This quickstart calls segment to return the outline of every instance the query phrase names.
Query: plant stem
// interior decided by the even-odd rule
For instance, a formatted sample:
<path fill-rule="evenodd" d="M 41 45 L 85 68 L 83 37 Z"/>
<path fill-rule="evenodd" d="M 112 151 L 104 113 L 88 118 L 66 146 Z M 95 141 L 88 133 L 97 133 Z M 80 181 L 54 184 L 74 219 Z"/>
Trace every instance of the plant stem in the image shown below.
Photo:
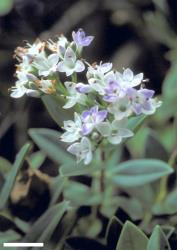
<path fill-rule="evenodd" d="M 72 78 L 72 82 L 76 83 L 77 81 L 77 76 L 76 72 L 74 72 L 71 77 Z"/>
<path fill-rule="evenodd" d="M 168 189 L 168 176 L 164 176 L 161 180 L 160 182 L 159 193 L 157 197 L 156 202 L 162 202 L 165 198 L 168 192 L 167 187 Z M 168 164 L 173 167 L 174 164 L 177 156 L 177 149 L 175 149 L 171 155 L 169 159 Z"/>
<path fill-rule="evenodd" d="M 103 193 L 104 193 L 105 188 L 105 184 L 104 186 L 105 182 L 104 184 L 105 181 L 104 179 L 105 177 L 105 170 L 106 169 L 102 168 L 100 174 L 100 192 Z M 102 149 L 101 154 L 101 163 L 104 164 L 105 160 L 105 153 Z"/>

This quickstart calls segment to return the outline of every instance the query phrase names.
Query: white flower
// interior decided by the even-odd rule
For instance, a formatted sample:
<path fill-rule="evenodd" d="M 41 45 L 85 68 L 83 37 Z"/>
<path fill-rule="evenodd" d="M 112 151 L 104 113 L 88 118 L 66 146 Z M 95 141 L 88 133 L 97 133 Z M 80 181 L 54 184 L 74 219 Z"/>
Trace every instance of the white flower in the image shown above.
<path fill-rule="evenodd" d="M 63 61 L 59 62 L 58 67 L 58 71 L 61 72 L 65 72 L 67 77 L 71 75 L 75 72 L 80 72 L 84 71 L 85 67 L 85 66 L 81 60 L 77 60 L 76 55 L 72 49 L 73 48 L 68 47 L 66 51 L 64 56 Z"/>
<path fill-rule="evenodd" d="M 62 107 L 66 109 L 73 107 L 76 104 L 78 103 L 84 105 L 86 100 L 86 96 L 85 95 L 78 92 L 76 88 L 76 83 L 70 82 L 65 82 L 64 84 L 66 87 L 69 95 L 67 97 L 66 95 L 67 101 L 67 103 Z"/>
<path fill-rule="evenodd" d="M 70 120 L 66 121 L 64 121 L 64 125 L 63 129 L 67 131 L 61 135 L 61 141 L 70 143 L 71 141 L 71 143 L 75 141 L 76 141 L 82 137 L 82 123 L 81 118 L 76 112 L 74 115 L 74 121 Z"/>
<path fill-rule="evenodd" d="M 34 60 L 32 64 L 34 67 L 38 69 L 38 74 L 41 76 L 47 76 L 55 72 L 56 72 L 57 68 L 57 65 L 59 60 L 59 56 L 56 52 L 55 54 L 52 54 L 47 57 L 44 54 L 40 54 L 34 58 Z"/>
<path fill-rule="evenodd" d="M 113 74 L 113 71 L 110 71 L 112 67 L 112 63 L 103 63 L 105 64 L 100 63 L 99 65 L 90 66 L 88 69 L 87 74 L 86 74 L 91 88 L 95 91 L 99 93 L 100 95 L 104 95 L 105 93 L 105 88 L 107 84 L 107 80 L 106 80 L 107 75 L 112 74 Z"/>
<path fill-rule="evenodd" d="M 104 75 L 105 73 L 109 72 L 112 68 L 112 63 L 103 63 L 103 65 L 101 61 L 99 65 L 96 65 L 98 64 L 91 66 L 88 67 L 87 77 L 90 78 L 91 76 L 95 76 L 99 77 Z"/>
<path fill-rule="evenodd" d="M 93 156 L 92 155 L 92 148 L 90 140 L 86 137 L 83 137 L 81 140 L 81 142 L 77 142 L 69 146 L 67 150 L 69 152 L 77 157 L 77 161 L 78 163 L 83 160 L 84 162 L 84 164 L 88 165 L 91 161 Z"/>
<path fill-rule="evenodd" d="M 133 132 L 130 130 L 126 128 L 127 123 L 127 119 L 122 119 L 121 121 L 119 120 L 114 120 L 111 124 L 109 121 L 105 122 L 103 122 L 97 125 L 97 129 L 103 137 L 106 137 L 108 141 L 112 144 L 117 144 L 121 143 L 123 138 L 127 138 L 133 136 Z"/>
<path fill-rule="evenodd" d="M 59 57 L 63 59 L 67 46 L 69 43 L 66 37 L 62 35 L 58 38 L 58 41 L 56 42 L 54 42 L 50 39 L 47 43 L 49 49 L 55 53 L 56 53 L 60 56 Z"/>
<path fill-rule="evenodd" d="M 30 56 L 35 56 L 39 53 L 43 52 L 45 47 L 45 42 L 43 42 L 38 39 L 32 44 L 32 45 L 28 43 L 27 42 L 28 49 L 27 47 L 27 52 L 26 54 Z"/>
<path fill-rule="evenodd" d="M 39 93 L 37 90 L 29 89 L 24 86 L 21 82 L 17 81 L 15 86 L 11 88 L 11 92 L 12 91 L 10 95 L 11 97 L 15 98 L 19 98 L 26 94 L 29 96 L 34 97 L 39 97 L 40 94 Z"/>
<path fill-rule="evenodd" d="M 22 61 L 21 62 L 17 67 L 17 71 L 20 72 L 27 73 L 31 71 L 32 71 L 31 59 L 30 61 L 29 58 L 25 55 L 23 56 L 22 57 Z"/>
<path fill-rule="evenodd" d="M 39 95 L 39 92 L 36 90 L 31 89 L 26 86 L 28 82 L 29 82 L 32 77 L 36 77 L 31 74 L 26 74 L 25 72 L 17 71 L 17 76 L 18 80 L 16 82 L 15 86 L 12 87 L 11 90 L 12 91 L 10 95 L 11 95 L 11 97 L 15 98 L 19 98 L 26 94 L 29 96 L 36 97 L 40 96 Z"/>
<path fill-rule="evenodd" d="M 139 83 L 140 85 L 143 79 L 143 73 L 140 73 L 136 75 L 134 75 L 132 71 L 128 68 L 123 71 L 123 74 L 122 74 L 118 72 L 116 72 L 117 78 L 121 86 L 126 88 L 130 87 L 134 87 L 139 85 Z"/>
<path fill-rule="evenodd" d="M 21 47 L 17 47 L 17 50 L 16 48 L 15 53 L 17 58 L 20 62 L 18 66 L 17 67 L 17 71 L 22 71 L 27 73 L 28 72 L 32 71 L 32 63 L 34 59 L 37 55 L 42 54 L 44 55 L 45 42 L 41 42 L 39 39 L 32 45 L 28 43 L 27 42 L 27 47 L 23 48 Z"/>
<path fill-rule="evenodd" d="M 110 103 L 112 104 L 108 107 L 108 112 L 112 113 L 114 116 L 116 120 L 120 120 L 131 115 L 132 111 L 131 103 L 127 97 L 125 95 L 125 97 L 117 99 L 114 103 Z"/>
<path fill-rule="evenodd" d="M 39 85 L 39 89 L 43 92 L 47 94 L 51 94 L 55 92 L 56 90 L 54 84 L 55 86 L 55 82 L 51 80 L 46 80 L 42 79 L 41 81 L 40 79 Z"/>
<path fill-rule="evenodd" d="M 67 47 L 69 43 L 66 37 L 62 36 L 60 36 L 58 41 L 57 42 L 57 53 L 61 56 L 59 57 L 64 58 L 64 55 Z"/>

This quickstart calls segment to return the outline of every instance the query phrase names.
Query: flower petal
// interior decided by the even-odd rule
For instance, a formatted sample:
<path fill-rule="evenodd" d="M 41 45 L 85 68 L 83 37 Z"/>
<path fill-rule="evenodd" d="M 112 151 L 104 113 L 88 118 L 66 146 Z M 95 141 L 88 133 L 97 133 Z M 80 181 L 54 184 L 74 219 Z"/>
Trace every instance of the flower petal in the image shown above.
<path fill-rule="evenodd" d="M 64 58 L 65 61 L 70 61 L 75 62 L 76 60 L 76 55 L 73 50 L 74 49 L 72 49 L 69 47 L 68 47 L 65 53 Z"/>
<path fill-rule="evenodd" d="M 128 68 L 126 69 L 125 69 L 123 73 L 123 77 L 125 81 L 132 81 L 133 80 L 133 76 L 134 76 L 132 71 Z"/>
<path fill-rule="evenodd" d="M 132 81 L 132 87 L 134 87 L 138 85 L 142 82 L 143 78 L 143 73 L 138 73 L 140 74 L 135 75 Z"/>
<path fill-rule="evenodd" d="M 119 144 L 121 143 L 122 139 L 123 138 L 118 135 L 114 136 L 112 136 L 108 137 L 108 141 L 112 144 L 114 145 Z"/>
<path fill-rule="evenodd" d="M 77 60 L 75 66 L 75 70 L 76 72 L 80 72 L 84 71 L 85 67 L 84 63 L 80 60 Z"/>
<path fill-rule="evenodd" d="M 55 54 L 52 54 L 48 56 L 48 60 L 51 66 L 52 65 L 56 65 L 58 63 L 59 59 L 59 55 L 57 53 L 53 53 Z"/>
<path fill-rule="evenodd" d="M 100 134 L 104 137 L 106 137 L 110 136 L 111 132 L 111 126 L 109 122 L 103 122 L 99 123 L 96 127 L 96 128 Z"/>

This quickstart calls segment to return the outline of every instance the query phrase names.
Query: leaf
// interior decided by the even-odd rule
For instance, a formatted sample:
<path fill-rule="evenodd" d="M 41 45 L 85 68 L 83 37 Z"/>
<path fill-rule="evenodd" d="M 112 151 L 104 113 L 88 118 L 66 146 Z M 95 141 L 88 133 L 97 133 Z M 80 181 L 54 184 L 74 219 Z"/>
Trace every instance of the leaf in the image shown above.
<path fill-rule="evenodd" d="M 173 190 L 175 191 L 170 192 L 163 203 L 164 212 L 168 214 L 173 214 L 177 212 L 177 201 L 176 203 L 177 197 L 177 189 Z"/>
<path fill-rule="evenodd" d="M 132 131 L 136 132 L 136 131 L 138 128 L 142 123 L 146 117 L 146 115 L 138 115 L 140 116 L 133 117 L 128 120 L 128 129 L 132 130 Z"/>
<path fill-rule="evenodd" d="M 74 176 L 85 175 L 89 175 L 97 171 L 101 171 L 99 170 L 105 166 L 97 165 L 83 165 L 82 163 L 80 164 L 76 164 L 76 163 L 72 165 L 65 165 L 61 166 L 60 171 L 61 176 Z"/>
<path fill-rule="evenodd" d="M 122 231 L 117 245 L 116 250 L 146 250 L 148 240 L 146 236 L 139 228 L 129 221 L 127 221 L 124 225 Z M 155 250 L 155 248 L 153 249 Z"/>
<path fill-rule="evenodd" d="M 30 143 L 26 143 L 21 149 L 20 151 L 17 155 L 14 163 L 11 169 L 8 174 L 4 185 L 0 194 L 0 202 L 1 200 L 0 206 L 0 210 L 4 208 L 7 202 L 12 189 L 15 182 L 16 177 L 19 171 L 22 166 L 26 156 L 29 152 L 31 147 L 31 144 Z"/>
<path fill-rule="evenodd" d="M 148 243 L 147 250 L 171 250 L 170 246 L 166 237 L 164 233 L 160 227 L 160 226 L 157 225 L 153 231 L 153 232 L 150 238 Z"/>
<path fill-rule="evenodd" d="M 74 206 L 81 205 L 79 206 L 86 205 L 97 205 L 101 203 L 102 197 L 100 193 L 97 194 L 93 192 L 92 191 L 88 186 L 78 182 L 69 180 L 64 190 L 64 196 L 66 199 L 71 201 Z"/>
<path fill-rule="evenodd" d="M 168 161 L 169 156 L 166 150 L 161 143 L 158 138 L 154 131 L 150 130 L 146 140 L 145 147 L 145 149 L 144 154 L 145 158 L 158 159 L 165 161 Z"/>
<path fill-rule="evenodd" d="M 5 232 L 0 232 L 0 247 L 1 245 L 1 244 L 11 242 L 18 241 L 20 239 L 20 235 L 13 231 L 13 230 L 9 230 Z"/>
<path fill-rule="evenodd" d="M 156 197 L 156 193 L 151 184 L 149 183 L 144 185 L 140 187 L 142 188 L 136 187 L 126 188 L 124 189 L 129 196 L 135 198 L 140 201 L 141 204 L 143 204 L 143 207 L 147 209 L 150 209 L 152 205 L 153 204 Z M 145 194 L 147 195 L 144 195 Z"/>
<path fill-rule="evenodd" d="M 58 176 L 51 182 L 50 187 L 51 193 L 51 197 L 50 206 L 54 205 L 57 201 L 59 197 L 63 190 L 66 179 L 65 178 L 61 176 Z"/>
<path fill-rule="evenodd" d="M 113 169 L 110 175 L 110 177 L 114 183 L 121 187 L 133 187 L 143 185 L 150 182 L 154 181 L 160 178 L 173 172 L 173 169 L 166 163 L 162 161 L 153 159 L 140 159 L 138 160 L 133 160 L 121 163 L 117 166 L 118 167 Z"/>
<path fill-rule="evenodd" d="M 149 128 L 145 127 L 142 126 L 136 133 L 133 137 L 128 140 L 126 144 L 128 147 L 129 151 L 130 151 L 132 156 L 134 157 L 132 158 L 142 158 L 144 154 L 145 143 L 148 135 L 149 133 Z"/>
<path fill-rule="evenodd" d="M 29 230 L 30 228 L 30 224 L 29 224 L 26 222 L 22 220 L 17 217 L 14 219 L 14 221 L 15 223 L 18 228 L 26 234 Z"/>
<path fill-rule="evenodd" d="M 12 166 L 12 164 L 6 159 L 0 156 L 0 171 L 3 176 L 4 176 L 8 173 Z"/>
<path fill-rule="evenodd" d="M 56 250 L 65 249 L 64 246 L 66 240 L 74 228 L 78 222 L 78 215 L 77 208 L 72 208 L 74 209 L 69 210 L 66 214 L 62 220 L 62 224 L 61 222 L 60 227 L 58 230 L 58 235 L 56 243 L 55 248 L 52 248 L 52 250 Z"/>
<path fill-rule="evenodd" d="M 120 235 L 121 233 L 122 227 L 123 229 L 123 225 L 122 223 L 117 217 L 113 216 L 110 221 L 107 228 L 106 237 L 107 245 L 108 249 L 115 249 Z"/>
<path fill-rule="evenodd" d="M 62 143 L 60 142 L 60 138 L 61 134 L 57 131 L 50 129 L 30 129 L 29 132 L 29 134 L 33 140 L 41 150 L 43 150 L 46 155 L 58 164 L 64 163 L 62 164 L 68 164 L 73 165 L 75 162 L 71 155 L 65 151 L 62 147 Z"/>
<path fill-rule="evenodd" d="M 88 222 L 87 231 L 86 233 L 88 237 L 92 238 L 96 238 L 96 236 L 97 236 L 101 233 L 103 225 L 102 226 L 102 221 L 99 219 L 95 218 L 91 217 L 93 218 L 90 218 L 90 221 L 88 218 Z M 82 224 L 86 225 L 86 219 L 84 218 L 82 219 L 80 219 L 84 221 L 84 223 Z"/>
<path fill-rule="evenodd" d="M 177 98 L 177 92 L 173 90 L 175 90 L 177 86 L 177 65 L 175 62 L 171 67 L 167 74 L 163 83 L 163 90 L 162 88 L 163 94 L 165 99 L 176 100 Z"/>
<path fill-rule="evenodd" d="M 40 168 L 40 167 L 44 162 L 46 158 L 46 156 L 42 151 L 38 151 L 30 155 L 29 160 L 31 165 L 33 169 L 37 169 Z"/>
<path fill-rule="evenodd" d="M 175 120 L 174 123 L 170 125 L 168 123 L 168 126 L 163 126 L 162 129 L 158 129 L 158 136 L 161 142 L 164 146 L 165 148 L 168 152 L 172 152 L 173 151 L 176 144 L 176 131 L 177 125 Z"/>
<path fill-rule="evenodd" d="M 137 199 L 133 198 L 121 197 L 122 196 L 118 197 L 118 201 L 120 205 L 118 206 L 120 207 L 129 215 L 131 219 L 135 221 L 135 220 L 139 220 L 143 218 L 144 214 L 144 213 L 142 205 Z"/>
<path fill-rule="evenodd" d="M 176 213 L 177 213 L 177 201 L 176 203 L 177 197 L 177 189 L 174 190 L 167 195 L 165 199 L 162 203 L 158 203 L 154 204 L 153 209 L 153 213 L 156 215 L 161 215 L 165 214 L 172 215 Z"/>
<path fill-rule="evenodd" d="M 69 206 L 68 202 L 64 201 L 64 202 L 58 204 L 48 209 L 32 226 L 29 231 L 25 236 L 23 239 L 23 242 L 44 242 L 44 243 L 48 242 L 54 231 L 60 221 L 62 217 L 69 207 Z M 23 248 L 24 250 L 27 248 Z M 36 250 L 39 248 L 35 248 Z"/>
<path fill-rule="evenodd" d="M 0 0 L 0 16 L 2 16 L 8 14 L 11 10 L 13 6 L 13 0 Z"/>
<path fill-rule="evenodd" d="M 54 121 L 61 127 L 63 125 L 63 121 L 71 119 L 72 115 L 72 112 L 64 109 L 61 107 L 64 105 L 64 101 L 62 99 L 58 99 L 56 96 L 50 95 L 45 95 L 41 98 L 47 110 Z"/>
<path fill-rule="evenodd" d="M 109 157 L 107 161 L 106 162 L 106 166 L 107 170 L 109 168 L 115 167 L 117 163 L 118 164 L 120 162 L 122 155 L 122 148 L 121 146 L 117 146 L 116 148 L 114 147 L 112 151 L 109 152 L 108 150 Z"/>

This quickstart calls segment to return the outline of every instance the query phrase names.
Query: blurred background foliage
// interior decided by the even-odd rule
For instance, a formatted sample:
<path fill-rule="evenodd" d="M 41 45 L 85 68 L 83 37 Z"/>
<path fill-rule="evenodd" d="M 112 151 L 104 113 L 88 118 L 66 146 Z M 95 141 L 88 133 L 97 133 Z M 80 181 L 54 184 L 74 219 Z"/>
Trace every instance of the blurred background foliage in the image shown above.
<path fill-rule="evenodd" d="M 95 58 L 99 61 L 113 61 L 114 67 L 121 71 L 123 67 L 130 67 L 136 72 L 144 72 L 145 78 L 149 78 L 148 86 L 156 91 L 163 104 L 156 114 L 147 119 L 132 139 L 128 141 L 122 151 L 121 161 L 136 158 L 154 158 L 169 162 L 175 169 L 177 164 L 176 160 L 177 150 L 177 66 L 177 2 L 173 0 L 86 0 L 75 1 L 71 0 L 0 0 L 0 157 L 0 185 L 2 186 L 3 181 L 14 160 L 15 155 L 25 142 L 29 139 L 27 131 L 32 127 L 39 128 L 43 127 L 58 130 L 58 127 L 49 116 L 40 100 L 26 97 L 15 101 L 9 97 L 8 89 L 14 84 L 15 61 L 13 57 L 13 50 L 20 45 L 24 45 L 24 41 L 34 42 L 36 38 L 45 39 L 51 38 L 63 33 L 67 36 L 75 29 L 82 27 L 87 33 L 95 36 L 94 42 L 84 53 L 90 62 L 94 62 Z M 27 232 L 29 226 L 25 221 L 35 220 L 49 207 L 54 204 L 59 196 L 63 181 L 57 179 L 58 167 L 51 159 L 58 163 L 57 159 L 49 154 L 49 159 L 44 152 L 38 151 L 34 145 L 33 152 L 24 163 L 22 176 L 15 182 L 17 172 L 12 174 L 14 190 L 9 189 L 9 195 L 12 190 L 10 208 L 16 220 L 13 226 L 17 230 L 16 240 L 19 236 L 19 232 L 23 235 Z M 154 199 L 154 191 L 148 186 L 143 189 L 147 196 L 147 201 L 136 188 L 121 191 L 127 196 L 131 195 L 143 201 L 146 206 L 146 210 L 152 209 L 154 214 L 159 215 L 166 213 L 168 217 L 158 217 L 147 227 L 150 220 L 147 213 L 142 228 L 149 232 L 156 223 L 166 221 L 172 225 L 176 224 L 176 215 L 169 218 L 169 214 L 177 213 L 177 204 L 173 202 L 177 196 L 175 192 L 167 201 L 174 210 L 168 210 L 168 204 L 162 209 L 161 204 L 157 202 L 156 206 L 151 207 L 150 200 Z M 70 183 L 65 190 L 65 196 L 79 206 L 82 199 L 77 201 L 76 196 L 77 192 L 88 197 L 86 205 L 98 203 L 90 199 L 91 195 L 85 186 L 90 184 L 90 177 L 83 177 L 81 182 L 87 185 Z M 78 234 L 92 236 L 104 234 L 101 230 L 100 220 L 96 221 L 93 228 L 85 232 L 85 222 L 80 221 L 80 226 L 76 229 Z M 131 214 L 135 221 L 141 219 L 141 208 L 136 199 L 132 201 L 131 211 L 125 211 Z M 169 191 L 176 189 L 176 172 L 167 180 Z M 68 207 L 68 203 L 60 203 L 60 212 L 55 218 L 58 222 Z M 57 211 L 56 205 L 45 213 L 43 220 Z M 121 215 L 124 222 L 127 217 L 126 213 L 119 209 L 116 215 Z M 121 199 L 122 209 L 128 208 L 126 199 Z M 87 214 L 87 209 L 79 209 L 79 216 Z M 24 197 L 25 191 L 28 197 L 20 203 L 20 196 Z M 88 216 L 86 221 L 90 226 L 93 218 Z M 155 182 L 153 189 L 158 193 L 158 189 Z M 107 223 L 107 219 L 101 217 L 102 223 Z M 33 225 L 40 229 L 40 222 Z M 71 228 L 67 228 L 64 234 L 68 234 Z M 116 212 L 109 209 L 110 216 Z M 159 197 L 158 202 L 162 201 L 164 197 Z M 32 166 L 31 171 L 25 164 Z M 107 215 L 107 211 L 102 211 L 102 214 Z M 70 220 L 70 213 L 65 221 Z M 9 233 L 8 238 L 15 236 Z M 105 249 L 98 246 L 94 249 Z M 51 178 L 55 179 L 51 186 Z M 34 135 L 30 134 L 35 142 Z M 71 223 L 75 224 L 75 218 Z M 50 192 L 48 187 L 50 182 Z M 58 193 L 53 192 L 58 189 Z M 75 191 L 71 192 L 72 187 Z M 20 194 L 22 189 L 24 193 Z"/>

